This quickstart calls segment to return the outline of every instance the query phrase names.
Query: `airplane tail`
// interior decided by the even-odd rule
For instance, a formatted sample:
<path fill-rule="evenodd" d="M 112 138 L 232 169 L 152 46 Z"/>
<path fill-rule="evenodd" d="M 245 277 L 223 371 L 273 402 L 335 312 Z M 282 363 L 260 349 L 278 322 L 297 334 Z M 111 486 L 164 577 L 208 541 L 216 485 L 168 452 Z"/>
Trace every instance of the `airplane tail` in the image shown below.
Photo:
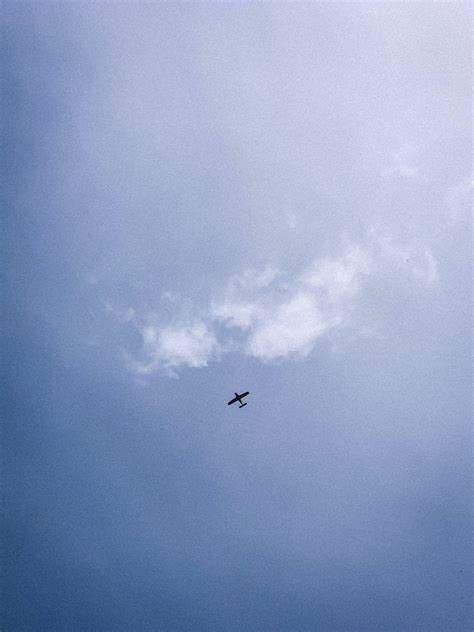
<path fill-rule="evenodd" d="M 247 403 L 243 403 L 238 407 L 241 408 L 247 405 Z"/>

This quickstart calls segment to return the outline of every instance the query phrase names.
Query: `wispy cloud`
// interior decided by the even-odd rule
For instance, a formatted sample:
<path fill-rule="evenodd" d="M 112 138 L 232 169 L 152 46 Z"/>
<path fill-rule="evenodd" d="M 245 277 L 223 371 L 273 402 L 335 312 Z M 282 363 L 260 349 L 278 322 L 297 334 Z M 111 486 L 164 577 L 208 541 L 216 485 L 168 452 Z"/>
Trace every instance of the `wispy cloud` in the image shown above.
<path fill-rule="evenodd" d="M 344 323 L 349 300 L 359 292 L 360 277 L 369 271 L 369 258 L 360 248 L 350 247 L 340 258 L 318 258 L 299 275 L 290 281 L 283 275 L 274 273 L 264 291 L 255 292 L 255 287 L 242 286 L 239 293 L 235 288 L 235 281 L 231 282 L 232 288 L 223 300 L 214 304 L 210 314 L 226 326 L 240 329 L 246 334 L 240 347 L 244 353 L 263 360 L 270 360 L 295 355 L 305 356 L 311 352 L 317 339 L 329 330 Z"/>
<path fill-rule="evenodd" d="M 413 278 L 424 285 L 430 286 L 438 280 L 438 264 L 428 245 L 415 239 L 407 243 L 402 242 L 386 235 L 381 235 L 373 230 L 370 234 L 372 252 L 374 257 L 385 270 L 396 270 L 400 273 Z"/>
<path fill-rule="evenodd" d="M 128 367 L 136 376 L 145 376 L 159 371 L 175 377 L 179 369 L 204 367 L 228 352 L 238 352 L 266 362 L 293 357 L 304 357 L 311 353 L 319 339 L 335 329 L 354 326 L 353 314 L 366 282 L 381 277 L 388 278 L 402 269 L 414 279 L 426 285 L 432 284 L 437 278 L 437 264 L 430 250 L 416 244 L 402 245 L 385 236 L 381 237 L 372 231 L 365 246 L 348 245 L 338 257 L 317 257 L 299 273 L 290 277 L 283 272 L 271 267 L 262 270 L 246 269 L 230 278 L 227 283 L 204 308 L 195 309 L 197 316 L 193 317 L 176 314 L 175 322 L 163 324 L 155 312 L 140 317 L 133 309 L 126 310 L 127 319 L 121 318 L 122 323 L 132 324 L 140 333 L 142 345 L 138 358 L 127 356 Z M 174 296 L 174 302 L 179 304 L 179 297 Z"/>

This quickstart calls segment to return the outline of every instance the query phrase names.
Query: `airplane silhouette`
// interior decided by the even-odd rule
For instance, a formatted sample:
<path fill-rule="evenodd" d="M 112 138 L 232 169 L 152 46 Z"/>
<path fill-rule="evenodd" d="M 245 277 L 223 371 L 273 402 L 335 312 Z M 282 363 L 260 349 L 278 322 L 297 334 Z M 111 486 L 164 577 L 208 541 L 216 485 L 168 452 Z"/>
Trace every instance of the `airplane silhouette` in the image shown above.
<path fill-rule="evenodd" d="M 236 403 L 237 401 L 241 403 L 240 404 L 239 408 L 241 408 L 248 404 L 246 403 L 242 403 L 242 399 L 247 396 L 250 392 L 245 392 L 240 395 L 239 394 L 235 392 L 235 398 L 228 402 L 228 406 L 229 405 Z"/>

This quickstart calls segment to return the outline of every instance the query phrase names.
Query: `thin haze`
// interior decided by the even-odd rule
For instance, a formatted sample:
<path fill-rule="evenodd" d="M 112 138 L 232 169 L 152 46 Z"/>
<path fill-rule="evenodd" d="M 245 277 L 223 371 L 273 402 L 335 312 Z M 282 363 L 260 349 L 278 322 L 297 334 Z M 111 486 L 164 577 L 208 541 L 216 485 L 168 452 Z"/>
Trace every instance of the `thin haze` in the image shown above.
<path fill-rule="evenodd" d="M 5 326 L 2 339 L 5 384 L 3 438 L 4 484 L 2 629 L 9 631 L 338 631 L 467 631 L 472 629 L 471 394 L 471 217 L 472 172 L 470 6 L 462 3 L 5 3 L 3 32 Z M 226 405 L 235 391 L 251 391 L 244 409 Z"/>

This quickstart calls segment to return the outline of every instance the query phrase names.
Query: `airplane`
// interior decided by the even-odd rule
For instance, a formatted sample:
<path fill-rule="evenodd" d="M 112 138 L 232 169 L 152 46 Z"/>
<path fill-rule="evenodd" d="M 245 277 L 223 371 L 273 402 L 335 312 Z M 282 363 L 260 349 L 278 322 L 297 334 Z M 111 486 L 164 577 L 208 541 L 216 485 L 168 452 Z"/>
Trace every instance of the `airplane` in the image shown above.
<path fill-rule="evenodd" d="M 245 392 L 240 395 L 239 394 L 235 392 L 235 398 L 228 402 L 228 406 L 229 405 L 236 403 L 237 401 L 241 403 L 240 404 L 239 408 L 241 408 L 248 404 L 246 403 L 242 403 L 242 399 L 248 395 L 249 395 L 249 392 Z"/>

